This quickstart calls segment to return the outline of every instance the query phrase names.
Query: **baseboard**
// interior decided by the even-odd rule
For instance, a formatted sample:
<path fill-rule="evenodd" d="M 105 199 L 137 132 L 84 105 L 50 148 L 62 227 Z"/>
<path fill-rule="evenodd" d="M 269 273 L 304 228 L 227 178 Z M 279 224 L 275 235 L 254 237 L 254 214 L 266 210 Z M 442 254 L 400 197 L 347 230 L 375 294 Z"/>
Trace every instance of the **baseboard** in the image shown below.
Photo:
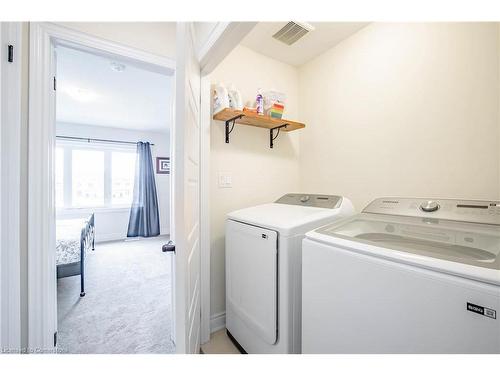
<path fill-rule="evenodd" d="M 226 322 L 226 315 L 225 311 L 220 313 L 212 315 L 210 319 L 210 332 L 212 333 L 222 329 L 225 328 Z"/>
<path fill-rule="evenodd" d="M 126 235 L 127 234 L 119 233 L 107 233 L 105 234 L 99 233 L 96 235 L 96 239 L 95 241 L 96 243 L 100 243 L 114 241 L 126 240 L 129 239 Z M 160 236 L 169 236 L 170 234 L 169 233 L 163 234 L 165 233 L 161 233 Z M 136 237 L 132 237 L 132 239 L 144 239 L 142 238 Z M 152 238 L 157 238 L 155 237 L 149 237 Z"/>
<path fill-rule="evenodd" d="M 127 238 L 126 234 L 120 233 L 108 233 L 104 234 L 100 233 L 97 233 L 96 236 L 95 242 L 97 243 L 113 241 L 124 240 Z"/>

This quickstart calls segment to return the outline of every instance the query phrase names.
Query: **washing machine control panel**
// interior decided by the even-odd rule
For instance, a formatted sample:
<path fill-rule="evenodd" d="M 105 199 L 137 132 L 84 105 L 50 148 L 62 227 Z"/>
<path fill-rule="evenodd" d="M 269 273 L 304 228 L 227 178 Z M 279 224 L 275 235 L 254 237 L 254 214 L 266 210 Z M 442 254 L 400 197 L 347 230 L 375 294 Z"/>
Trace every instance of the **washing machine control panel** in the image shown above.
<path fill-rule="evenodd" d="M 431 200 L 426 200 L 428 201 L 424 201 L 420 206 L 420 209 L 425 212 L 432 212 L 437 211 L 440 207 L 438 202 Z"/>
<path fill-rule="evenodd" d="M 364 213 L 384 214 L 430 218 L 468 222 L 488 224 L 500 225 L 500 201 L 459 200 L 455 199 L 397 198 L 379 198 L 370 203 L 363 211 Z"/>
<path fill-rule="evenodd" d="M 342 202 L 342 197 L 333 195 L 308 194 L 300 193 L 290 193 L 285 195 L 278 199 L 275 203 L 313 207 L 334 209 L 339 207 Z"/>

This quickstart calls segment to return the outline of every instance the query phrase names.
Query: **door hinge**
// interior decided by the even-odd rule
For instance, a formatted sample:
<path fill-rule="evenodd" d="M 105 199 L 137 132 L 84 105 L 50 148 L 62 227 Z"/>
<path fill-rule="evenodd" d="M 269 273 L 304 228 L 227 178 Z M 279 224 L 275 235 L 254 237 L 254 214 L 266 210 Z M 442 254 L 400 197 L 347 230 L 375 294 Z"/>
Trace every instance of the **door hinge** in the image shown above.
<path fill-rule="evenodd" d="M 54 344 L 54 347 L 56 347 L 57 343 L 57 332 L 58 331 L 54 332 L 54 336 L 53 340 Z"/>
<path fill-rule="evenodd" d="M 8 62 L 11 63 L 13 62 L 13 49 L 14 49 L 13 45 L 8 45 Z"/>
<path fill-rule="evenodd" d="M 53 90 L 56 91 L 57 87 L 57 83 L 55 75 L 53 78 Z"/>

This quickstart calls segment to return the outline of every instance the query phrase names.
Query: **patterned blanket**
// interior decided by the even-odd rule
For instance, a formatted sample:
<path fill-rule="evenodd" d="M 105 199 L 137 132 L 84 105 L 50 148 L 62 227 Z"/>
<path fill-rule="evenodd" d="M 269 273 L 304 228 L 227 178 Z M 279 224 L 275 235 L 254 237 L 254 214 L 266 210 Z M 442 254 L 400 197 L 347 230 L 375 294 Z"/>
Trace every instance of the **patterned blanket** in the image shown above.
<path fill-rule="evenodd" d="M 59 265 L 72 263 L 80 261 L 80 248 L 81 232 L 87 220 L 84 218 L 77 219 L 57 220 L 56 225 L 56 264 Z"/>

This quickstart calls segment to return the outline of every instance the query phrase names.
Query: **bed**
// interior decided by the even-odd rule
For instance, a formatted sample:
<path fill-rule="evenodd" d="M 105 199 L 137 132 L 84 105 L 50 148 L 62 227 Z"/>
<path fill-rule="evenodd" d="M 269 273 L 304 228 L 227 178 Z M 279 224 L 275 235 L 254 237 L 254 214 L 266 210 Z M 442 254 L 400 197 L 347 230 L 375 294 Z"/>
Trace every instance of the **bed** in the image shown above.
<path fill-rule="evenodd" d="M 95 250 L 95 237 L 94 214 L 92 214 L 86 218 L 57 220 L 56 223 L 56 255 L 57 279 L 66 277 L 80 275 L 81 290 L 80 295 L 81 297 L 85 296 L 85 266 L 86 252 L 90 249 Z"/>

